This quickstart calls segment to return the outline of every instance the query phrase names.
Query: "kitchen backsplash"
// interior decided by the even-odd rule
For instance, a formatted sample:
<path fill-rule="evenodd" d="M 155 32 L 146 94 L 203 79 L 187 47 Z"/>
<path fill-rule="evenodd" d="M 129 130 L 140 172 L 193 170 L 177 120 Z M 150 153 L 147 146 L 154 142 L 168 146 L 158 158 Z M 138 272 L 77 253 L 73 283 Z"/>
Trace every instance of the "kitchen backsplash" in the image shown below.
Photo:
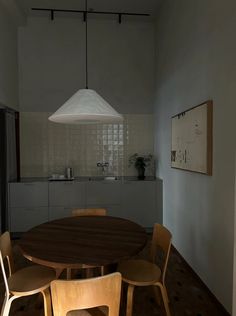
<path fill-rule="evenodd" d="M 47 177 L 53 174 L 65 174 L 65 167 L 73 167 L 74 176 L 97 176 L 102 175 L 102 168 L 97 166 L 97 162 L 108 162 L 109 166 L 105 168 L 105 175 L 123 176 L 124 175 L 137 175 L 137 170 L 133 167 L 128 167 L 128 160 L 130 156 L 135 153 L 144 154 L 153 154 L 154 144 L 153 115 L 124 115 L 124 120 L 122 124 L 114 124 L 72 125 L 56 124 L 47 120 L 51 113 L 43 112 L 20 112 L 20 120 L 21 177 Z M 155 164 L 152 165 L 146 169 L 146 175 L 155 175 Z"/>

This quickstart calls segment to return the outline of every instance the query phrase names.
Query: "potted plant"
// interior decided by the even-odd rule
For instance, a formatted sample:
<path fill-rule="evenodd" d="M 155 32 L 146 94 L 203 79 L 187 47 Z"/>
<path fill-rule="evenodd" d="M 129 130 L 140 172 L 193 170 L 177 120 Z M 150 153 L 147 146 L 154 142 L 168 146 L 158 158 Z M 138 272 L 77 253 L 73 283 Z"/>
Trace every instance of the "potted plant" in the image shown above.
<path fill-rule="evenodd" d="M 145 155 L 141 156 L 137 153 L 131 155 L 129 159 L 129 166 L 134 165 L 138 172 L 138 179 L 140 180 L 144 180 L 145 178 L 145 168 L 150 165 L 151 162 L 153 158 L 153 155 L 149 154 L 150 155 Z"/>

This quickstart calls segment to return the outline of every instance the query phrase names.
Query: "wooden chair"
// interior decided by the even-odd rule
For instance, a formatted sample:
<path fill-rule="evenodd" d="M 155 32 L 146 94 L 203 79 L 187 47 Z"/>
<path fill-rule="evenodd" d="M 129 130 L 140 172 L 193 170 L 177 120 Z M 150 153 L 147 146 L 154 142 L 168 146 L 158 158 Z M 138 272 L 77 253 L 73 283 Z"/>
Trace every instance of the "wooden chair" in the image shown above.
<path fill-rule="evenodd" d="M 72 216 L 106 216 L 107 214 L 107 210 L 102 208 L 90 208 L 86 209 L 76 209 L 72 210 Z"/>
<path fill-rule="evenodd" d="M 51 283 L 51 289 L 52 301 L 54 316 L 67 316 L 71 315 L 75 316 L 90 315 L 98 316 L 100 315 L 115 316 L 119 315 L 121 284 L 121 274 L 116 272 L 105 276 L 90 279 L 76 280 L 56 280 Z M 100 308 L 94 308 L 103 306 Z"/>
<path fill-rule="evenodd" d="M 142 260 L 137 259 L 124 261 L 119 264 L 117 269 L 122 275 L 122 280 L 128 284 L 127 299 L 126 316 L 132 316 L 133 300 L 133 292 L 135 286 L 154 286 L 155 294 L 159 287 L 163 301 L 165 310 L 167 316 L 170 316 L 169 303 L 167 292 L 165 284 L 165 276 L 171 245 L 172 234 L 163 226 L 159 224 L 155 224 L 154 227 L 150 256 L 150 261 Z M 162 251 L 162 263 L 159 267 L 155 262 L 157 258 L 157 251 L 159 247 Z"/>
<path fill-rule="evenodd" d="M 103 208 L 94 208 L 80 209 L 81 208 L 72 210 L 72 216 L 106 216 L 107 214 L 107 210 Z M 86 273 L 86 277 L 91 277 L 93 268 L 84 266 L 81 268 L 85 269 Z M 72 270 L 68 268 L 66 271 L 67 275 L 67 279 L 70 280 L 73 276 L 75 273 L 75 271 L 72 272 Z M 104 266 L 101 266 L 101 275 L 104 275 Z"/>
<path fill-rule="evenodd" d="M 5 288 L 5 297 L 2 308 L 1 316 L 8 316 L 10 311 L 11 303 L 16 299 L 25 296 L 32 295 L 40 292 L 43 296 L 44 306 L 44 315 L 48 316 L 52 315 L 51 310 L 51 305 L 50 294 L 49 290 L 50 282 L 56 278 L 56 272 L 52 269 L 41 266 L 35 265 L 29 266 L 25 268 L 15 271 L 10 236 L 9 232 L 6 232 L 0 236 L 0 262 Z M 5 266 L 7 267 L 9 276 L 8 278 L 5 270 Z"/>

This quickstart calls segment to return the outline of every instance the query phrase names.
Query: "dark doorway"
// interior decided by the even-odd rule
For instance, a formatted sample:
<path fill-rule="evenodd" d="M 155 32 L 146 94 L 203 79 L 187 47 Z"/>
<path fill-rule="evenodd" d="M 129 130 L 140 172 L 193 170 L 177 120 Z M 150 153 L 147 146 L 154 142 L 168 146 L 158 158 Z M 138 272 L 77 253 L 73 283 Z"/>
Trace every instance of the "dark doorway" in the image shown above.
<path fill-rule="evenodd" d="M 14 111 L 9 109 L 4 108 L 0 110 L 0 200 L 1 222 L 1 231 L 3 232 L 9 229 L 8 198 L 8 181 L 16 181 L 20 176 L 20 161 L 19 157 L 20 152 L 19 147 L 19 112 Z"/>

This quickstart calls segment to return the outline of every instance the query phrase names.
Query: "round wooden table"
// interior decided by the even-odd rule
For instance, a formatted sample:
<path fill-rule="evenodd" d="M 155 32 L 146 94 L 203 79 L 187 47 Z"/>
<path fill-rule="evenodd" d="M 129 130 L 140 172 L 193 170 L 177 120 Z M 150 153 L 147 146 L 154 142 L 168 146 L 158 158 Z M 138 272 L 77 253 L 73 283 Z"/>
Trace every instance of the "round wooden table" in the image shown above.
<path fill-rule="evenodd" d="M 81 265 L 90 266 L 103 266 L 116 263 L 124 259 L 131 257 L 141 251 L 144 247 L 147 241 L 147 235 L 144 228 L 134 222 L 121 218 L 106 216 L 79 216 L 64 218 L 45 223 L 35 227 L 24 234 L 22 238 L 18 243 L 24 256 L 33 262 L 47 266 L 60 269 L 81 268 Z"/>

